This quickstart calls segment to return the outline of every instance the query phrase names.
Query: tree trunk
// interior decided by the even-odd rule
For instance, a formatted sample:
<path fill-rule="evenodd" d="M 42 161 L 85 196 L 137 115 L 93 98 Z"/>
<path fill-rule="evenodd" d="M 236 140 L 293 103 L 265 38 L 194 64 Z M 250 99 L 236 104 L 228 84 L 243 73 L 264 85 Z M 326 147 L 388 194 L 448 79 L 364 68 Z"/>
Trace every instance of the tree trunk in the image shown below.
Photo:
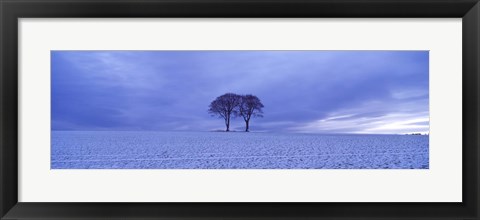
<path fill-rule="evenodd" d="M 246 127 L 245 132 L 249 132 L 249 121 L 248 120 L 244 122 L 246 122 Z"/>
<path fill-rule="evenodd" d="M 229 125 L 230 121 L 229 117 L 226 121 L 226 132 L 229 132 Z"/>

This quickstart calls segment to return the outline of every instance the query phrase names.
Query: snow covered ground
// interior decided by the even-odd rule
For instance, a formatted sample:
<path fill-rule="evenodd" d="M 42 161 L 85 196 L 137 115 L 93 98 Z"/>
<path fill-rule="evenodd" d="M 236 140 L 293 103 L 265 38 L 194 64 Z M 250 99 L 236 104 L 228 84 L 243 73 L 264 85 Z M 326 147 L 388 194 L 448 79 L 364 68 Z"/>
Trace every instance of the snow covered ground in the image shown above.
<path fill-rule="evenodd" d="M 309 134 L 273 133 L 215 132 L 159 132 L 103 131 L 52 131 L 51 169 L 392 169 L 429 169 L 429 136 L 397 135 L 331 135 Z"/>

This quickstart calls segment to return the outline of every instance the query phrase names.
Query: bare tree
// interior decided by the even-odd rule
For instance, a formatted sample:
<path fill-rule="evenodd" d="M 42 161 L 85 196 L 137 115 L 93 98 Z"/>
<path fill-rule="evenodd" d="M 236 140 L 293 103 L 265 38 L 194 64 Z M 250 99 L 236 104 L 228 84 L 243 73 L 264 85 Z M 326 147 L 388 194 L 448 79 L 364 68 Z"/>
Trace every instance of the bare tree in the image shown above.
<path fill-rule="evenodd" d="M 228 133 L 230 125 L 230 120 L 232 113 L 234 113 L 235 109 L 240 105 L 241 98 L 242 97 L 238 95 L 233 93 L 227 93 L 223 95 L 218 97 L 213 101 L 211 103 L 209 106 L 208 112 L 213 116 L 219 116 L 217 117 L 222 118 L 225 120 L 226 130 Z"/>
<path fill-rule="evenodd" d="M 244 119 L 245 123 L 245 132 L 249 132 L 249 123 L 251 118 L 254 117 L 263 117 L 263 113 L 262 109 L 264 106 L 261 102 L 259 98 L 253 95 L 243 95 L 245 96 L 241 96 L 240 104 L 239 104 L 237 110 L 236 108 L 235 114 L 236 116 L 240 116 Z"/>

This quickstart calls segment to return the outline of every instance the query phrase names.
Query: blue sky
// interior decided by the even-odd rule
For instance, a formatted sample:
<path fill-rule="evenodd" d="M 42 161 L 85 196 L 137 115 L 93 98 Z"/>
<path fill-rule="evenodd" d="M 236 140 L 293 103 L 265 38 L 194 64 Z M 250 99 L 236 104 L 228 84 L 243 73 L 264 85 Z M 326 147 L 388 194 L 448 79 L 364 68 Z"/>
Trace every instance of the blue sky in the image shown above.
<path fill-rule="evenodd" d="M 224 120 L 209 116 L 207 111 L 209 103 L 223 93 L 253 94 L 259 97 L 265 106 L 264 117 L 251 119 L 250 131 L 320 133 L 362 133 L 399 134 L 416 132 L 429 133 L 429 51 L 51 51 L 52 94 L 52 130 L 143 130 L 166 131 L 204 131 L 224 129 Z M 235 130 L 242 130 L 244 125 L 242 119 L 235 119 L 230 126 Z"/>

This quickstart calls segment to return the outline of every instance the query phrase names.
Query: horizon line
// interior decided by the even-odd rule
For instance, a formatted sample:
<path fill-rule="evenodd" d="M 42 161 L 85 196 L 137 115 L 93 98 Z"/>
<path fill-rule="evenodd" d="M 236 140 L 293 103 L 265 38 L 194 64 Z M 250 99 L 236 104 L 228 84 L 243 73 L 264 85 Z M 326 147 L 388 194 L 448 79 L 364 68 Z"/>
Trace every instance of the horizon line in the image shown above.
<path fill-rule="evenodd" d="M 240 133 L 278 133 L 301 134 L 309 134 L 332 135 L 417 135 L 428 136 L 430 132 L 418 132 L 396 133 L 359 133 L 337 132 L 331 132 L 333 133 L 325 132 L 299 132 L 277 131 L 252 131 L 246 132 L 242 130 L 233 130 L 229 131 L 221 130 L 196 131 L 190 130 L 192 131 L 186 130 L 53 130 L 53 129 L 49 131 L 69 131 L 74 132 L 76 131 L 80 132 L 84 131 L 89 132 L 87 131 L 108 132 L 209 132 L 222 133 L 220 132 L 227 133 L 231 132 Z"/>

